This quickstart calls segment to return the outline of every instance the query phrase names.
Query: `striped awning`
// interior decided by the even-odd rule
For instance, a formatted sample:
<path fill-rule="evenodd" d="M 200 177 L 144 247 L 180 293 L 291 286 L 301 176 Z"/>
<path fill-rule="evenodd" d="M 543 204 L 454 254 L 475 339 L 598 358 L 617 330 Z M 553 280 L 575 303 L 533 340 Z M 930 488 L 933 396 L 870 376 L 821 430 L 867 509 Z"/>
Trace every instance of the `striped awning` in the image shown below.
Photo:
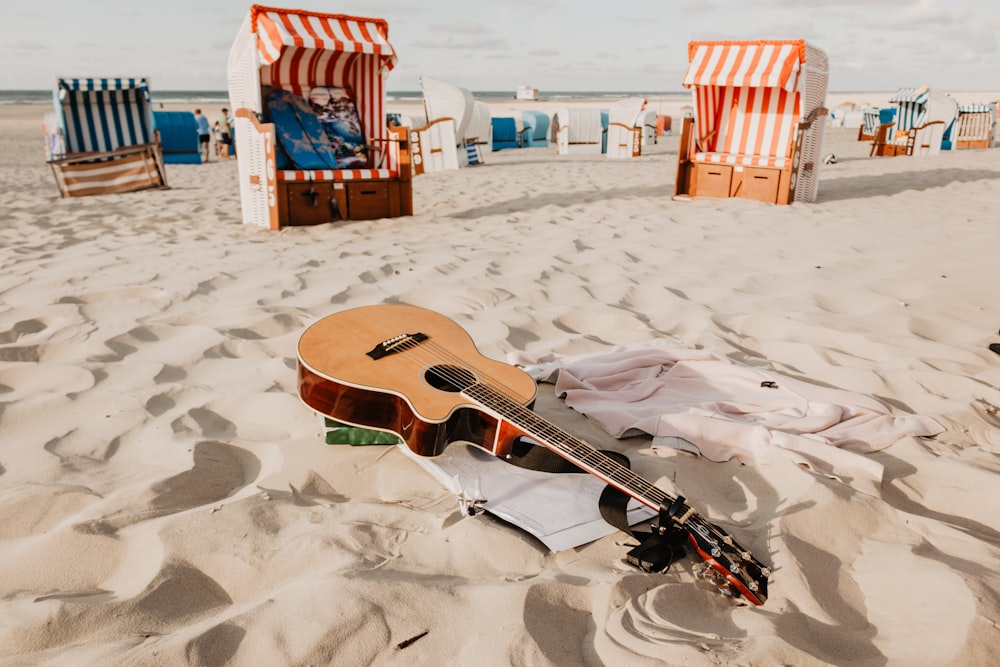
<path fill-rule="evenodd" d="M 930 96 L 930 87 L 925 85 L 918 88 L 904 88 L 897 91 L 889 101 L 892 103 L 903 103 L 926 104 Z"/>
<path fill-rule="evenodd" d="M 994 109 L 991 104 L 965 104 L 963 105 L 959 105 L 959 113 L 986 113 L 990 112 Z"/>
<path fill-rule="evenodd" d="M 100 91 L 127 90 L 140 89 L 148 95 L 148 81 L 144 76 L 135 78 L 62 78 L 57 81 L 58 91 Z"/>
<path fill-rule="evenodd" d="M 57 81 L 55 108 L 60 127 L 64 134 L 65 150 L 69 153 L 104 151 L 153 142 L 154 130 L 150 96 L 147 78 L 62 78 Z"/>
<path fill-rule="evenodd" d="M 806 45 L 804 40 L 763 41 L 736 41 L 690 42 L 688 50 L 689 66 L 682 83 L 685 87 L 700 86 L 770 87 L 794 91 L 799 84 L 799 76 L 806 59 Z"/>
<path fill-rule="evenodd" d="M 286 9 L 272 8 L 255 5 L 250 10 L 252 32 L 257 34 L 259 51 L 262 61 L 268 64 L 276 62 L 288 48 L 370 55 L 378 59 L 380 68 L 391 69 L 395 66 L 397 57 L 388 39 L 388 26 L 384 20 Z"/>

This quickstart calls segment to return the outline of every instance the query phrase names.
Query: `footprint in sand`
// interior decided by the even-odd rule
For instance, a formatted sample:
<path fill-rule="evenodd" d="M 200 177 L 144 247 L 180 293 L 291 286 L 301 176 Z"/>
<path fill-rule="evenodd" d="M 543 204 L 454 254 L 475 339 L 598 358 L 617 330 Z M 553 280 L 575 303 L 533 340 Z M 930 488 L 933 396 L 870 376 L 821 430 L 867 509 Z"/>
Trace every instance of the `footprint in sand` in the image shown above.
<path fill-rule="evenodd" d="M 46 324 L 40 320 L 34 319 L 30 319 L 17 322 L 11 329 L 0 333 L 0 344 L 6 344 L 14 342 L 24 335 L 28 335 L 41 332 L 46 328 Z"/>
<path fill-rule="evenodd" d="M 748 633 L 733 621 L 733 614 L 740 610 L 730 601 L 705 585 L 689 582 L 657 586 L 647 591 L 629 596 L 624 605 L 609 616 L 607 623 L 607 631 L 616 641 L 640 653 L 648 652 L 651 646 L 670 644 L 675 645 L 700 645 L 710 647 L 715 654 L 737 650 Z"/>
<path fill-rule="evenodd" d="M 191 469 L 155 484 L 151 490 L 156 494 L 151 504 L 155 509 L 177 512 L 220 501 L 259 476 L 260 463 L 256 456 L 243 449 L 215 441 L 201 441 L 194 446 L 193 465 Z"/>

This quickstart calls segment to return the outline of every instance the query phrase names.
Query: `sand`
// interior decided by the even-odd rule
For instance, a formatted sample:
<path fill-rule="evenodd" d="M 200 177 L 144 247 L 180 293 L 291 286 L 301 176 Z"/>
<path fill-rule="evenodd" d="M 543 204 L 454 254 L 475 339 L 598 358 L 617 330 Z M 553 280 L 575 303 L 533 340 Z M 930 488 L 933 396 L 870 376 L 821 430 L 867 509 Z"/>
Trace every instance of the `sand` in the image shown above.
<path fill-rule="evenodd" d="M 2 664 L 259 665 L 988 665 L 1000 643 L 1000 414 L 1000 357 L 987 349 L 1000 339 L 997 207 L 1000 190 L 999 149 L 957 151 L 929 157 L 869 159 L 854 130 L 830 128 L 824 149 L 839 161 L 822 167 L 818 202 L 781 207 L 743 200 L 672 201 L 678 139 L 666 137 L 639 159 L 621 162 L 531 148 L 491 154 L 486 165 L 415 178 L 413 217 L 268 231 L 241 225 L 235 162 L 168 166 L 169 190 L 61 201 L 44 159 L 40 106 L 0 108 L 0 596 Z M 629 539 L 620 533 L 559 554 L 490 515 L 463 518 L 452 495 L 393 447 L 324 446 L 320 419 L 297 399 L 296 344 L 306 326 L 340 309 L 384 302 L 414 303 L 449 315 L 472 335 L 484 355 L 588 353 L 664 339 L 807 381 L 875 397 L 896 414 L 932 417 L 946 429 L 934 438 L 906 437 L 870 456 L 886 468 L 881 485 L 832 479 L 780 455 L 756 467 L 678 453 L 654 455 L 645 436 L 614 440 L 540 384 L 537 410 L 545 417 L 597 445 L 625 452 L 643 477 L 674 481 L 701 513 L 727 529 L 774 570 L 764 607 L 738 606 L 695 577 L 698 561 L 685 558 L 663 574 L 643 574 L 622 561 Z"/>

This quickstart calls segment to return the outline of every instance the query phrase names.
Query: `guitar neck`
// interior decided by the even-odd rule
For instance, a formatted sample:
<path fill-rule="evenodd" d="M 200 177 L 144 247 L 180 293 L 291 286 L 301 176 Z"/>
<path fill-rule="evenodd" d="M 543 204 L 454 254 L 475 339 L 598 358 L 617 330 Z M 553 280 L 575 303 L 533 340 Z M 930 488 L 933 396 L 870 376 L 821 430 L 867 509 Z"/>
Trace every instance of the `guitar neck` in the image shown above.
<path fill-rule="evenodd" d="M 650 508 L 657 511 L 663 506 L 670 506 L 676 499 L 589 444 L 552 424 L 528 408 L 516 403 L 501 392 L 485 384 L 477 383 L 464 388 L 462 393 L 475 401 L 484 408 L 522 431 L 530 438 L 584 470 L 592 474 Z M 686 515 L 691 509 L 682 504 L 677 510 L 680 515 Z"/>

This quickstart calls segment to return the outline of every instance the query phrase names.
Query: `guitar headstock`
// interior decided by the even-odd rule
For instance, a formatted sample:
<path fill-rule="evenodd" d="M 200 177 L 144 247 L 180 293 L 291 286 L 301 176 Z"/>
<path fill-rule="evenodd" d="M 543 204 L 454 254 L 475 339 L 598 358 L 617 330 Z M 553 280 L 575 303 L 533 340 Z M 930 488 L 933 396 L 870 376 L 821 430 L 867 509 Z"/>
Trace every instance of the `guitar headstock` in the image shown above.
<path fill-rule="evenodd" d="M 754 558 L 750 552 L 742 547 L 724 530 L 695 514 L 686 519 L 681 525 L 688 533 L 689 540 L 707 565 L 703 573 L 707 577 L 714 577 L 720 581 L 720 590 L 726 594 L 744 598 L 756 605 L 762 605 L 767 597 L 767 582 L 770 572 L 768 568 Z"/>

